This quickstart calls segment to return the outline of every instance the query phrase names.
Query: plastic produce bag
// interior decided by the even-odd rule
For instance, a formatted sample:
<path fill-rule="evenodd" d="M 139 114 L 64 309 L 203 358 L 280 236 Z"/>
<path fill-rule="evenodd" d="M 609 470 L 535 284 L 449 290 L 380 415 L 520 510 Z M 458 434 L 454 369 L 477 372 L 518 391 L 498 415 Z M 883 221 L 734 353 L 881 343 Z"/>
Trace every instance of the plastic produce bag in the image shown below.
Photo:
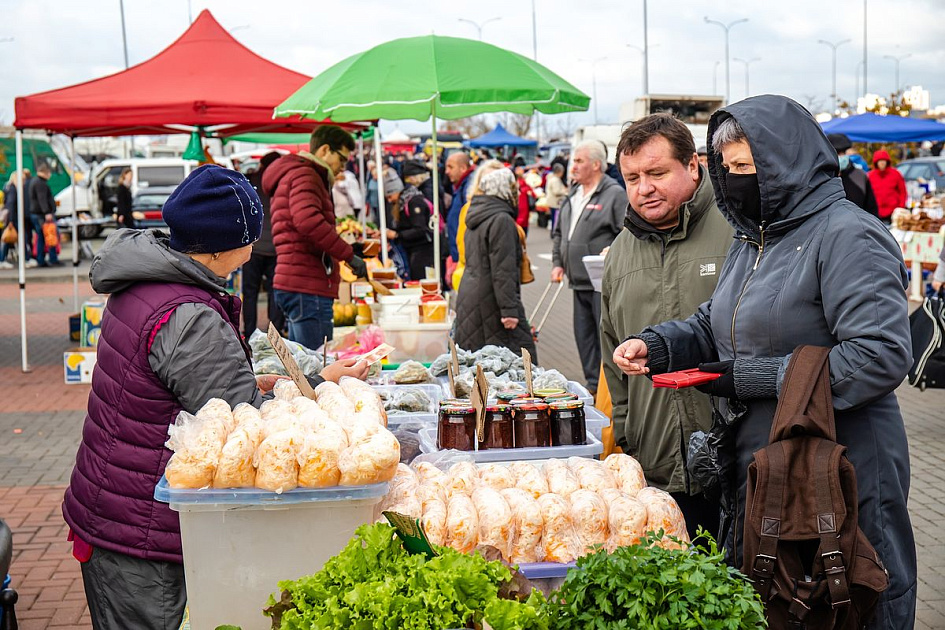
<path fill-rule="evenodd" d="M 619 547 L 630 546 L 638 543 L 640 538 L 645 535 L 647 520 L 647 510 L 644 504 L 620 490 L 605 490 L 600 493 L 608 508 L 608 532 L 607 549 L 611 552 Z"/>
<path fill-rule="evenodd" d="M 606 489 L 617 489 L 618 485 L 612 473 L 599 461 L 586 458 L 576 457 L 570 457 L 567 461 L 569 468 L 574 472 L 577 477 L 582 489 L 593 491 L 598 493 Z"/>
<path fill-rule="evenodd" d="M 435 413 L 434 405 L 433 401 L 427 393 L 421 389 L 411 388 L 398 388 L 388 395 L 384 403 L 384 407 L 390 415 L 392 412 L 415 413 Z"/>
<path fill-rule="evenodd" d="M 299 471 L 298 454 L 304 442 L 304 436 L 298 429 L 290 429 L 271 434 L 261 443 L 255 454 L 255 464 L 257 469 L 256 480 L 256 487 L 280 494 L 298 487 L 298 479 Z"/>
<path fill-rule="evenodd" d="M 603 546 L 607 543 L 608 527 L 608 511 L 607 506 L 601 497 L 595 492 L 581 488 L 570 495 L 569 499 L 572 521 L 582 547 L 581 555 L 593 553 L 597 545 Z"/>
<path fill-rule="evenodd" d="M 510 488 L 500 491 L 512 511 L 513 521 L 512 542 L 510 558 L 511 563 L 532 563 L 540 561 L 544 556 L 544 552 L 541 546 L 541 541 L 544 525 L 540 506 L 530 492 L 517 488 Z"/>
<path fill-rule="evenodd" d="M 333 487 L 339 484 L 341 474 L 338 468 L 338 461 L 341 453 L 347 446 L 346 439 L 330 433 L 309 433 L 305 438 L 300 448 L 297 456 L 299 467 L 298 481 L 300 487 L 316 488 Z"/>
<path fill-rule="evenodd" d="M 275 398 L 281 400 L 291 400 L 297 397 L 301 397 L 302 394 L 295 382 L 290 379 L 283 379 L 276 382 L 273 388 L 272 392 Z"/>
<path fill-rule="evenodd" d="M 544 561 L 551 562 L 567 563 L 576 559 L 581 554 L 581 546 L 573 526 L 570 504 L 566 498 L 553 493 L 549 493 L 541 496 L 537 501 L 541 509 L 544 527 L 542 541 L 545 551 Z"/>
<path fill-rule="evenodd" d="M 498 464 L 486 464 L 481 467 L 479 471 L 481 485 L 487 486 L 497 490 L 501 490 L 515 487 L 515 481 L 509 467 Z"/>
<path fill-rule="evenodd" d="M 376 433 L 363 442 L 349 447 L 342 452 L 338 461 L 338 466 L 341 473 L 340 486 L 354 486 L 365 485 L 389 481 L 395 475 L 400 459 L 400 446 L 397 440 L 391 432 L 381 426 Z"/>
<path fill-rule="evenodd" d="M 511 552 L 513 521 L 512 511 L 507 502 L 498 491 L 485 485 L 481 485 L 472 493 L 472 499 L 477 511 L 478 519 L 478 546 L 491 546 L 497 548 L 505 561 L 509 560 Z"/>
<path fill-rule="evenodd" d="M 553 369 L 545 370 L 537 367 L 533 372 L 533 386 L 535 390 L 552 389 L 566 389 L 568 382 L 566 377 L 558 371 Z"/>
<path fill-rule="evenodd" d="M 533 465 L 525 462 L 513 462 L 507 467 L 515 480 L 515 487 L 524 490 L 530 494 L 536 499 L 542 495 L 550 492 L 546 478 L 543 472 Z"/>
<path fill-rule="evenodd" d="M 478 544 L 479 519 L 477 510 L 471 498 L 465 494 L 459 493 L 448 500 L 447 505 L 446 534 L 446 544 L 461 553 L 470 553 Z"/>
<path fill-rule="evenodd" d="M 546 461 L 543 467 L 543 471 L 548 484 L 549 491 L 564 498 L 568 497 L 574 492 L 581 489 L 580 482 L 577 477 L 564 461 L 556 459 L 551 459 Z"/>
<path fill-rule="evenodd" d="M 447 542 L 447 505 L 444 500 L 433 498 L 422 502 L 423 516 L 421 522 L 429 540 L 433 545 L 444 546 Z"/>
<path fill-rule="evenodd" d="M 603 462 L 604 466 L 612 472 L 617 482 L 617 487 L 630 496 L 635 497 L 641 489 L 646 487 L 646 482 L 642 467 L 636 459 L 631 456 L 621 453 L 612 453 Z"/>
<path fill-rule="evenodd" d="M 667 538 L 673 536 L 685 542 L 689 541 L 688 533 L 684 516 L 676 501 L 668 493 L 656 488 L 648 487 L 639 491 L 636 498 L 647 507 L 647 523 L 646 530 L 656 532 L 662 529 L 664 533 L 663 546 L 674 546 Z"/>
<path fill-rule="evenodd" d="M 392 377 L 394 382 L 398 384 L 415 384 L 431 382 L 430 372 L 420 362 L 409 360 L 400 365 L 400 366 L 394 373 Z"/>
<path fill-rule="evenodd" d="M 431 364 L 429 371 L 432 376 L 436 377 L 448 374 L 448 365 L 451 360 L 451 353 L 447 352 L 437 357 Z M 468 366 L 473 365 L 475 360 L 472 353 L 457 347 L 457 361 L 461 369 Z"/>
<path fill-rule="evenodd" d="M 168 427 L 169 438 L 164 445 L 175 452 L 168 462 L 165 473 L 169 486 L 173 488 L 198 488 L 209 487 L 212 483 L 215 470 L 228 435 L 228 431 L 222 419 L 213 415 L 198 417 L 182 411 L 178 416 L 174 424 Z"/>
<path fill-rule="evenodd" d="M 487 345 L 473 353 L 474 359 L 474 364 L 482 366 L 483 370 L 491 372 L 497 375 L 506 372 L 515 360 L 521 357 L 507 348 L 502 346 Z"/>
<path fill-rule="evenodd" d="M 287 376 L 285 369 L 268 340 L 265 333 L 257 329 L 251 335 L 247 342 L 253 352 L 253 365 L 255 374 L 275 374 Z M 310 349 L 290 340 L 284 339 L 285 343 L 304 374 L 311 377 L 317 376 L 324 367 L 316 350 Z"/>
<path fill-rule="evenodd" d="M 221 452 L 218 464 L 213 477 L 213 488 L 254 488 L 256 472 L 253 462 L 256 445 L 246 431 L 238 428 L 231 433 Z"/>

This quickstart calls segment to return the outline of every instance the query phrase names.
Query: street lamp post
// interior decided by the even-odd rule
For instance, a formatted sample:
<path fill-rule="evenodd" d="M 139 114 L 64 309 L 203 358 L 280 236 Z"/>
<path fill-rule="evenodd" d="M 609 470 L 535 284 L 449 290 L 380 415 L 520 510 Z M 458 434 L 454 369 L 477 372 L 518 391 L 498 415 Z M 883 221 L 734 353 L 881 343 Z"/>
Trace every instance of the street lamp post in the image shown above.
<path fill-rule="evenodd" d="M 647 7 L 647 0 L 643 0 L 643 24 L 644 44 L 642 52 L 643 60 L 643 95 L 646 96 L 649 94 L 648 83 L 648 30 Z"/>
<path fill-rule="evenodd" d="M 646 47 L 641 47 L 634 44 L 627 44 L 627 47 L 631 48 L 641 53 L 642 57 L 642 87 L 644 96 L 649 94 L 648 83 L 648 70 L 647 66 L 648 60 L 648 55 Z M 660 44 L 656 44 L 652 47 L 656 47 Z"/>
<path fill-rule="evenodd" d="M 494 17 L 484 21 L 480 23 L 472 20 L 463 18 L 459 18 L 458 21 L 468 23 L 472 25 L 477 29 L 478 35 L 478 39 L 482 42 L 482 30 L 485 25 L 491 22 L 501 20 L 501 17 Z"/>
<path fill-rule="evenodd" d="M 858 105 L 858 100 L 861 96 L 860 89 L 860 85 L 861 69 L 863 65 L 863 60 L 861 59 L 857 64 L 855 69 L 856 87 L 855 105 Z"/>
<path fill-rule="evenodd" d="M 835 43 L 821 39 L 817 42 L 829 46 L 832 50 L 832 82 L 833 114 L 836 114 L 838 106 L 837 85 L 837 48 L 842 45 L 851 41 L 849 38 Z"/>
<path fill-rule="evenodd" d="M 749 78 L 749 68 L 750 64 L 761 59 L 757 57 L 747 60 L 739 58 L 733 58 L 733 60 L 745 64 L 745 98 L 748 98 L 750 95 Z"/>
<path fill-rule="evenodd" d="M 718 68 L 722 61 L 715 60 L 713 68 L 713 90 L 712 95 L 718 95 L 717 82 L 717 74 Z"/>
<path fill-rule="evenodd" d="M 902 60 L 912 56 L 911 53 L 907 53 L 907 54 L 899 56 L 889 55 L 884 55 L 884 58 L 892 59 L 895 63 L 895 84 L 894 93 L 899 93 L 900 89 L 900 63 Z"/>
<path fill-rule="evenodd" d="M 748 22 L 747 18 L 738 19 L 727 24 L 716 20 L 713 20 L 705 16 L 704 21 L 709 24 L 714 24 L 723 29 L 725 37 L 725 59 L 726 81 L 726 87 L 725 100 L 727 104 L 730 100 L 730 68 L 729 45 L 729 33 L 731 28 L 738 24 Z"/>
<path fill-rule="evenodd" d="M 594 117 L 595 125 L 599 124 L 596 85 L 596 64 L 607 59 L 607 57 L 599 57 L 592 59 L 578 59 L 579 62 L 584 63 L 591 63 L 592 67 L 592 97 L 594 105 Z"/>

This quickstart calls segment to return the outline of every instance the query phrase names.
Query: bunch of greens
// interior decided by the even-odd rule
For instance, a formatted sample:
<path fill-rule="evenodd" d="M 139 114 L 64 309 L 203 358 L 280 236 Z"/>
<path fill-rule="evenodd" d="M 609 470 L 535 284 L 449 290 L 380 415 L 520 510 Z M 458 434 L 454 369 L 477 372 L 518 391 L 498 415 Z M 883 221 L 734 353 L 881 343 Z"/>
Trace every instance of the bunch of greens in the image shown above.
<path fill-rule="evenodd" d="M 329 560 L 319 572 L 295 581 L 284 581 L 277 584 L 283 593 L 278 603 L 272 596 L 265 613 L 272 618 L 272 628 L 284 630 L 312 630 L 345 628 L 352 630 L 463 628 L 482 621 L 485 615 L 495 630 L 548 630 L 538 621 L 537 600 L 496 604 L 499 590 L 513 575 L 501 562 L 488 562 L 479 555 L 465 555 L 448 548 L 437 548 L 439 555 L 429 559 L 423 554 L 412 555 L 405 551 L 393 528 L 384 523 L 359 526 L 354 537 L 341 553 Z"/>
<path fill-rule="evenodd" d="M 580 628 L 618 628 L 746 630 L 766 627 L 762 604 L 758 595 L 740 572 L 725 565 L 722 555 L 712 537 L 701 530 L 692 545 L 685 549 L 665 549 L 657 546 L 664 532 L 650 533 L 644 544 L 618 548 L 612 553 L 600 551 L 577 560 L 577 570 L 571 570 L 560 589 L 553 593 L 541 610 L 552 630 Z"/>

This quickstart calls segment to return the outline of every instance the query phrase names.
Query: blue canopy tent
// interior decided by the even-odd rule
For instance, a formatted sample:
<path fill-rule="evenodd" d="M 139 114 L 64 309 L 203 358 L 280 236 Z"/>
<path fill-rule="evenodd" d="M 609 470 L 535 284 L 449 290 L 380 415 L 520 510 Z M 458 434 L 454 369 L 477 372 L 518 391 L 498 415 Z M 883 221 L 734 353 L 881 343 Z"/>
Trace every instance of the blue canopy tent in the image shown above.
<path fill-rule="evenodd" d="M 492 131 L 478 138 L 469 141 L 469 146 L 474 148 L 489 147 L 533 147 L 537 146 L 537 141 L 519 137 L 509 132 L 499 123 Z"/>
<path fill-rule="evenodd" d="M 845 118 L 835 118 L 822 124 L 822 128 L 825 133 L 841 133 L 847 135 L 852 142 L 912 142 L 945 140 L 945 125 L 932 120 L 902 117 L 893 115 L 884 116 L 871 113 L 866 113 Z"/>

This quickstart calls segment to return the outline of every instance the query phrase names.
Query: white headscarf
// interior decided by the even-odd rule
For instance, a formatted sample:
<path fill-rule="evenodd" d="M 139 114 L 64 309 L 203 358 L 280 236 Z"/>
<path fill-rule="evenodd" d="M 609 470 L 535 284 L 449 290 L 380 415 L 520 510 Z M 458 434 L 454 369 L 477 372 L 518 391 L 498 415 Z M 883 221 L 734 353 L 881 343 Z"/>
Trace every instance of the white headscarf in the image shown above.
<path fill-rule="evenodd" d="M 513 207 L 517 207 L 518 193 L 518 188 L 514 174 L 507 168 L 503 168 L 483 174 L 479 182 L 479 187 L 482 194 L 494 196 L 504 199 L 510 203 Z"/>

